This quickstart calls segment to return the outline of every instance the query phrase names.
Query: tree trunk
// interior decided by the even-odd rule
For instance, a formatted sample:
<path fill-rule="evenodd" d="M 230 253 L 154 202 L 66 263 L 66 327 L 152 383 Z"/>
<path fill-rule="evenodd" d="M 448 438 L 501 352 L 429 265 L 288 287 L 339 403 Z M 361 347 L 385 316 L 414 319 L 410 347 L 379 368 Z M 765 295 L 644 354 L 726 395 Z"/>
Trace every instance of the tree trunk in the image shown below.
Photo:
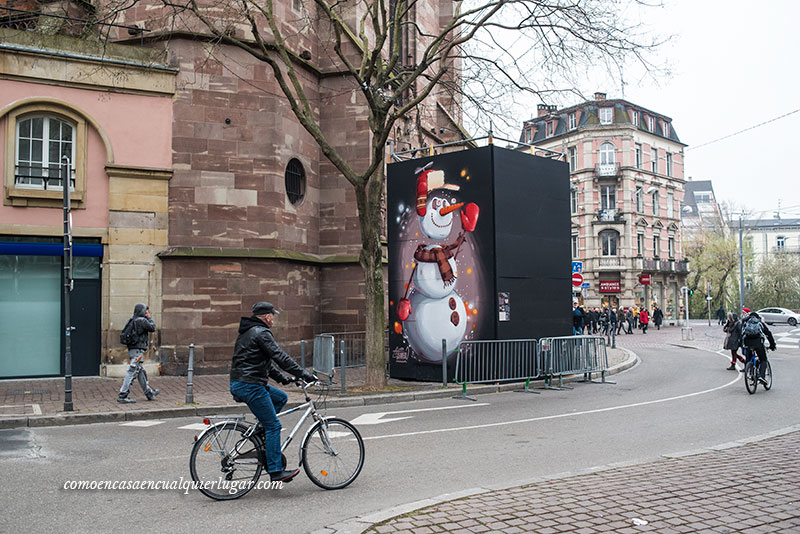
<path fill-rule="evenodd" d="M 366 361 L 366 388 L 383 388 L 386 384 L 386 364 L 385 341 L 384 280 L 380 237 L 381 219 L 381 199 L 384 182 L 384 166 L 380 165 L 367 182 L 366 187 L 355 187 L 362 242 L 362 247 L 359 260 L 364 273 L 365 287 L 365 315 L 366 337 L 365 341 Z"/>

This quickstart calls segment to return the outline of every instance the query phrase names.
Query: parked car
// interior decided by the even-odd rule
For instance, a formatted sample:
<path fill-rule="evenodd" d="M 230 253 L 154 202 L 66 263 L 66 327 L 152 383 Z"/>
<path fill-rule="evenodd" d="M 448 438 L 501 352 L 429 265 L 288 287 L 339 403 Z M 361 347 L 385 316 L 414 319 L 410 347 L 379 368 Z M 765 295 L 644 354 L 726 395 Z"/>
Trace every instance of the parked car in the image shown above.
<path fill-rule="evenodd" d="M 757 312 L 767 324 L 780 323 L 787 323 L 793 327 L 800 323 L 800 315 L 788 309 L 782 308 L 765 308 L 757 311 Z"/>

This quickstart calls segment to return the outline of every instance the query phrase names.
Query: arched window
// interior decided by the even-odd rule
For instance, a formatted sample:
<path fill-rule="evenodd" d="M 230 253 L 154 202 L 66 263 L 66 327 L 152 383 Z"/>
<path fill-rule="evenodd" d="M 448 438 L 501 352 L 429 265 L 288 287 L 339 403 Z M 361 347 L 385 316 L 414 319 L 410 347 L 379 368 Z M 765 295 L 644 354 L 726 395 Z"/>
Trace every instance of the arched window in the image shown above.
<path fill-rule="evenodd" d="M 608 257 L 612 256 L 616 257 L 618 254 L 618 249 L 619 233 L 613 230 L 604 230 L 599 233 L 600 242 L 601 256 Z"/>
<path fill-rule="evenodd" d="M 64 177 L 69 174 L 71 191 L 75 189 L 75 124 L 58 116 L 47 114 L 36 114 L 19 117 L 16 126 L 16 155 L 14 177 L 15 186 L 20 188 L 45 190 L 62 189 Z"/>
<path fill-rule="evenodd" d="M 287 197 L 292 204 L 296 206 L 300 204 L 304 198 L 306 186 L 306 178 L 304 169 L 299 159 L 293 158 L 289 162 L 286 168 L 285 175 L 285 184 Z"/>
<path fill-rule="evenodd" d="M 599 153 L 600 159 L 600 164 L 615 164 L 615 148 L 613 144 L 609 142 L 604 142 L 600 147 Z"/>

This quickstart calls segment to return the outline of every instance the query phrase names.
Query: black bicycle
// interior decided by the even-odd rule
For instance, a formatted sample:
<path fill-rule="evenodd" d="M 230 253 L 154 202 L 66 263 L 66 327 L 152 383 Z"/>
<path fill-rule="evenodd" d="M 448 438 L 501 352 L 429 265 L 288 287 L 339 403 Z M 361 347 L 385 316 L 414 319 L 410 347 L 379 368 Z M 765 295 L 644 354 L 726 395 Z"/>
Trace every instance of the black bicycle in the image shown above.
<path fill-rule="evenodd" d="M 744 379 L 746 388 L 749 394 L 754 394 L 759 383 L 758 376 L 759 359 L 755 350 L 748 348 L 743 348 L 746 361 L 744 372 Z M 770 390 L 772 386 L 772 375 L 770 362 L 767 360 L 764 378 L 766 384 L 762 384 L 765 390 Z"/>

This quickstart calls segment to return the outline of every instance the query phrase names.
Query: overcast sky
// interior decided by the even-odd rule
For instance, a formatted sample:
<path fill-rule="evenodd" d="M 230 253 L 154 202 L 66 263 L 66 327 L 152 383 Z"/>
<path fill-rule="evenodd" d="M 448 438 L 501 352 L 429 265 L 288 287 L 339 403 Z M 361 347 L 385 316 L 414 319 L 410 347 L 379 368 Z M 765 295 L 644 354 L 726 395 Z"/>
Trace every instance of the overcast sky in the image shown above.
<path fill-rule="evenodd" d="M 685 176 L 698 180 L 712 180 L 718 200 L 727 200 L 761 213 L 762 217 L 772 217 L 781 198 L 782 216 L 800 218 L 800 60 L 800 28 L 800 0 L 763 0 L 759 2 L 704 0 L 665 0 L 665 7 L 652 10 L 648 17 L 661 30 L 674 35 L 674 40 L 663 48 L 660 55 L 670 62 L 672 75 L 656 84 L 647 80 L 637 86 L 627 85 L 623 96 L 620 88 L 596 88 L 607 92 L 609 98 L 620 97 L 671 117 L 679 137 L 687 144 Z M 716 142 L 705 144 L 787 114 L 791 115 Z"/>

